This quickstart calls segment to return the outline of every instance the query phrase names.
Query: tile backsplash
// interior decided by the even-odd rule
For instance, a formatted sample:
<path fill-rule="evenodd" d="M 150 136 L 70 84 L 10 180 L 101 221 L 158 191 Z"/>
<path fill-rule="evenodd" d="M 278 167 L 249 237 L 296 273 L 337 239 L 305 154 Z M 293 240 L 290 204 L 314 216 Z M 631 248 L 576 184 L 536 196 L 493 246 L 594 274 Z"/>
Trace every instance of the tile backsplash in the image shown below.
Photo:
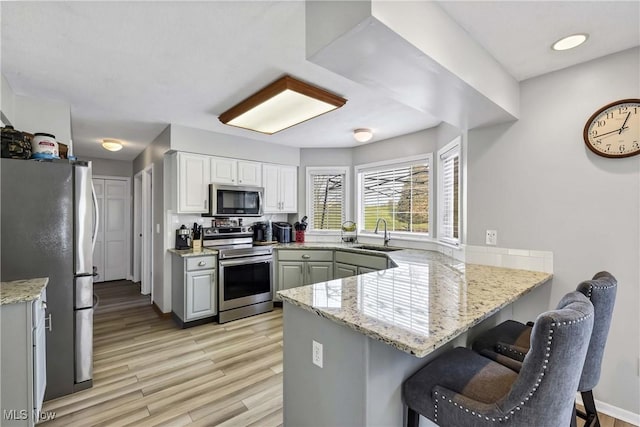
<path fill-rule="evenodd" d="M 470 263 L 479 264 L 510 268 L 538 271 L 553 273 L 553 252 L 547 251 L 529 250 L 467 245 L 465 248 L 465 262 Z"/>

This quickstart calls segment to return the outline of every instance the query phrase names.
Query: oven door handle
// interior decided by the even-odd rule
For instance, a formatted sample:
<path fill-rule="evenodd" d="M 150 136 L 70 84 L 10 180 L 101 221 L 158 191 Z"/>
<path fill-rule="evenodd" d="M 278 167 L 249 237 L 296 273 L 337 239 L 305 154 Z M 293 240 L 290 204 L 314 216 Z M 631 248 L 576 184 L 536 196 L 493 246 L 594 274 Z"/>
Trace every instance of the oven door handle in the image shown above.
<path fill-rule="evenodd" d="M 219 263 L 220 267 L 226 267 L 231 266 L 261 263 L 273 263 L 273 256 L 256 256 L 254 257 L 247 257 L 230 259 L 220 260 Z"/>

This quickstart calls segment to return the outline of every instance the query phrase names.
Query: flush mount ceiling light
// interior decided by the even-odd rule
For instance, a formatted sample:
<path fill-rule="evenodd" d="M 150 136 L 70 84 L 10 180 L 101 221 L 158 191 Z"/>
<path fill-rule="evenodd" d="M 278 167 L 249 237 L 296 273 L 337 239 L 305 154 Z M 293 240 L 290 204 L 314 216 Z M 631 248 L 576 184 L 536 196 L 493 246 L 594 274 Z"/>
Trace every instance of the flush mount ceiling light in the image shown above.
<path fill-rule="evenodd" d="M 120 141 L 112 139 L 103 139 L 102 146 L 104 149 L 115 152 L 120 150 L 124 147 Z"/>
<path fill-rule="evenodd" d="M 575 34 L 565 37 L 564 37 L 557 41 L 551 46 L 553 50 L 562 51 L 574 48 L 584 43 L 588 39 L 588 34 L 581 33 L 579 34 Z"/>
<path fill-rule="evenodd" d="M 341 107 L 346 103 L 346 99 L 288 76 L 285 76 L 265 87 L 220 115 L 219 120 L 225 124 L 267 134 L 273 134 L 280 131 Z"/>
<path fill-rule="evenodd" d="M 359 142 L 366 142 L 370 140 L 373 136 L 373 132 L 369 129 L 361 128 L 359 129 L 355 129 L 353 132 L 354 139 Z"/>

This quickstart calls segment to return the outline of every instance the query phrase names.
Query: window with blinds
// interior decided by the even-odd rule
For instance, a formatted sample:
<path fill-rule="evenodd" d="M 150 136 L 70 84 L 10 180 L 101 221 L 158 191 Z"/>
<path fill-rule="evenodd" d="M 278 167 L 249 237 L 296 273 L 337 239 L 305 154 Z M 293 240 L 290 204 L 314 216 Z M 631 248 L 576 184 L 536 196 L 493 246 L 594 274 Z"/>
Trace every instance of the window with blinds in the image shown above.
<path fill-rule="evenodd" d="M 456 139 L 453 143 L 449 144 L 438 153 L 439 163 L 438 167 L 439 173 L 439 192 L 438 196 L 439 226 L 439 238 L 444 241 L 455 243 L 459 243 L 460 225 L 459 217 L 460 209 L 460 148 L 459 139 Z"/>
<path fill-rule="evenodd" d="M 378 218 L 384 218 L 387 223 L 387 229 L 391 231 L 413 233 L 429 233 L 429 205 L 430 201 L 429 182 L 430 168 L 428 158 L 394 165 L 388 165 L 373 169 L 367 169 L 359 172 L 360 192 L 360 218 L 364 225 L 360 228 L 369 231 L 374 231 Z"/>
<path fill-rule="evenodd" d="M 314 230 L 340 230 L 346 216 L 345 209 L 345 183 L 346 173 L 330 173 L 317 171 L 319 172 L 310 172 L 309 176 L 311 193 L 309 214 L 311 227 Z"/>

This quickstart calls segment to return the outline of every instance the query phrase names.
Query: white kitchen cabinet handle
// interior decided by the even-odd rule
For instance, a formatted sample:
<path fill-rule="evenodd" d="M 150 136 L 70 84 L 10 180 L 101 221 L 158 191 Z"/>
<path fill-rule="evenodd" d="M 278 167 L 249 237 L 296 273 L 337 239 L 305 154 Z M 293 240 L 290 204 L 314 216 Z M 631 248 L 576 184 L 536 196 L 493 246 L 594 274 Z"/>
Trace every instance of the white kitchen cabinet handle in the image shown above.
<path fill-rule="evenodd" d="M 198 266 L 205 266 L 206 264 L 206 262 L 204 261 L 200 261 L 198 264 Z"/>
<path fill-rule="evenodd" d="M 309 259 L 310 257 L 311 256 L 307 254 L 303 254 L 305 255 L 302 255 L 302 259 Z"/>

